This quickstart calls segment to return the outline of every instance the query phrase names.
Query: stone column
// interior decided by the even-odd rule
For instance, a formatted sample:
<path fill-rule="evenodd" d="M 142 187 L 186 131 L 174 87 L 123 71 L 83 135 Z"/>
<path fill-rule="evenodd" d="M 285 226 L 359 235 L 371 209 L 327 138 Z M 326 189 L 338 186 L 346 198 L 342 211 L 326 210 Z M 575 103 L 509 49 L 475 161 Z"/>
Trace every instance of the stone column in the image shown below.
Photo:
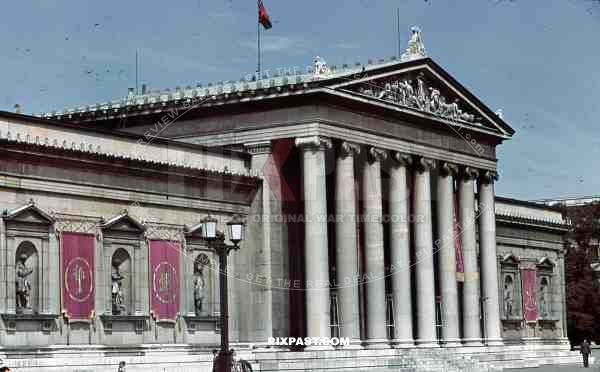
<path fill-rule="evenodd" d="M 335 193 L 335 214 L 341 218 L 336 224 L 336 274 L 337 290 L 340 318 L 340 337 L 348 337 L 354 345 L 359 344 L 360 340 L 360 323 L 358 279 L 360 276 L 358 266 L 356 216 L 356 199 L 354 163 L 355 157 L 360 151 L 360 145 L 347 142 L 343 142 L 340 147 L 336 162 Z"/>
<path fill-rule="evenodd" d="M 392 293 L 394 308 L 393 314 L 395 323 L 393 344 L 397 347 L 410 346 L 414 345 L 412 321 L 412 312 L 410 250 L 410 234 L 409 227 L 410 207 L 409 203 L 410 193 L 408 182 L 407 168 L 412 162 L 411 156 L 403 153 L 394 153 L 390 171 L 391 181 L 389 199 L 390 227 L 389 231 L 390 237 L 390 266 Z"/>
<path fill-rule="evenodd" d="M 306 328 L 308 337 L 330 337 L 330 295 L 328 284 L 329 276 L 327 224 L 326 182 L 325 155 L 326 149 L 331 148 L 330 140 L 317 136 L 295 138 L 295 144 L 302 149 L 303 169 L 303 183 L 305 218 L 305 247 L 304 252 L 305 262 L 306 298 L 306 318 L 307 324 Z"/>
<path fill-rule="evenodd" d="M 417 327 L 417 345 L 424 347 L 433 347 L 438 346 L 435 324 L 435 297 L 433 243 L 431 202 L 431 190 L 430 171 L 436 165 L 432 159 L 420 158 L 415 168 L 414 177 L 414 190 L 413 194 L 414 211 L 416 218 L 414 225 L 415 249 L 415 277 L 417 297 L 416 301 Z"/>
<path fill-rule="evenodd" d="M 279 224 L 277 222 L 264 219 L 259 221 L 249 221 L 248 230 L 256 239 L 247 243 L 247 251 L 240 253 L 241 270 L 245 273 L 254 273 L 267 285 L 255 285 L 251 283 L 239 283 L 235 284 L 237 290 L 251 293 L 251 296 L 241 296 L 240 301 L 241 305 L 255 310 L 244 315 L 240 322 L 240 328 L 250 339 L 254 340 L 261 346 L 265 344 L 269 337 L 275 337 L 274 330 L 273 298 L 272 281 L 272 248 L 277 245 L 277 230 L 272 236 L 272 228 Z M 263 181 L 261 190 L 255 197 L 251 206 L 251 213 L 263 217 L 281 215 L 281 210 L 272 188 L 267 178 L 271 176 L 268 171 L 264 174 L 265 165 L 269 159 L 273 162 L 272 153 L 272 145 L 270 141 L 245 144 L 246 151 L 252 154 L 251 169 L 260 172 Z M 251 255 L 254 260 L 254 268 L 249 263 Z M 278 175 L 273 175 L 273 179 L 279 181 Z M 284 290 L 280 292 L 288 292 Z"/>
<path fill-rule="evenodd" d="M 499 291 L 497 261 L 496 236 L 495 203 L 494 182 L 497 178 L 496 172 L 486 171 L 479 180 L 479 224 L 482 285 L 483 310 L 485 315 L 484 319 L 485 335 L 486 341 L 488 345 L 503 345 L 500 330 L 500 322 Z"/>
<path fill-rule="evenodd" d="M 363 165 L 362 179 L 364 228 L 365 258 L 366 290 L 367 327 L 366 328 L 368 347 L 373 348 L 387 347 L 386 309 L 385 272 L 382 215 L 382 199 L 381 162 L 387 158 L 387 152 L 371 146 L 368 150 L 367 158 Z"/>
<path fill-rule="evenodd" d="M 437 179 L 437 226 L 438 238 L 436 242 L 436 249 L 438 249 L 438 264 L 442 303 L 441 310 L 441 315 L 443 320 L 442 335 L 442 341 L 446 347 L 453 347 L 460 346 L 458 299 L 456 272 L 456 254 L 454 220 L 454 177 L 457 173 L 457 169 L 456 165 L 443 162 L 441 165 L 439 177 Z"/>
<path fill-rule="evenodd" d="M 477 252 L 476 248 L 474 194 L 474 179 L 478 176 L 478 172 L 474 168 L 465 167 L 461 175 L 459 185 L 459 208 L 460 222 L 462 230 L 461 237 L 465 276 L 463 288 L 463 343 L 466 345 L 481 345 L 480 312 L 479 275 Z"/>

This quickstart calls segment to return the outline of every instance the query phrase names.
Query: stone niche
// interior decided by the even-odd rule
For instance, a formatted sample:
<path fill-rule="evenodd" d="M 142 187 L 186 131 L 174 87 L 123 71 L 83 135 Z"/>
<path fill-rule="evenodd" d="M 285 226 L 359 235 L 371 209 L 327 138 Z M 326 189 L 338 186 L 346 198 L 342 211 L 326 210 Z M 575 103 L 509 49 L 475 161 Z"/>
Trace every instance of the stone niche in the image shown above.
<path fill-rule="evenodd" d="M 147 251 L 144 236 L 145 227 L 128 214 L 128 210 L 124 210 L 119 214 L 100 225 L 102 236 L 99 254 L 99 263 L 97 283 L 97 293 L 98 301 L 97 308 L 102 310 L 99 317 L 102 322 L 103 330 L 106 337 L 117 334 L 131 336 L 131 342 L 140 342 L 143 333 L 149 329 L 149 318 L 147 290 Z"/>
<path fill-rule="evenodd" d="M 187 229 L 185 236 L 186 240 L 183 263 L 182 312 L 186 327 L 186 336 L 187 342 L 207 342 L 216 341 L 219 309 L 218 295 L 219 291 L 218 276 L 218 258 L 213 250 L 209 248 L 200 237 L 200 225 Z"/>
<path fill-rule="evenodd" d="M 11 211 L 5 211 L 2 215 L 6 239 L 5 250 L 0 255 L 1 266 L 6 267 L 6 282 L 0 287 L 0 312 L 7 334 L 28 333 L 27 339 L 29 344 L 44 344 L 48 334 L 57 329 L 58 308 L 57 297 L 53 292 L 58 286 L 57 279 L 53 276 L 58 258 L 58 246 L 54 230 L 54 219 L 47 213 L 36 206 L 34 201 L 30 200 L 28 204 Z M 20 340 L 16 339 L 14 343 L 18 344 Z"/>

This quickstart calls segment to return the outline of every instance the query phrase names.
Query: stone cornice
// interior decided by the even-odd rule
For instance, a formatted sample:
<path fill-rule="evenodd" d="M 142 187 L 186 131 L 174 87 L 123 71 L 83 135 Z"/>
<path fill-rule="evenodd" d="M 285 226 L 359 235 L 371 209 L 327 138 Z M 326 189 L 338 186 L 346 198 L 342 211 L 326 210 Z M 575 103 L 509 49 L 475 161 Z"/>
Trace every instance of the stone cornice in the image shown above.
<path fill-rule="evenodd" d="M 246 152 L 250 153 L 251 155 L 266 154 L 270 154 L 272 151 L 272 145 L 271 141 L 263 141 L 265 142 L 261 142 L 244 144 L 244 148 Z"/>
<path fill-rule="evenodd" d="M 203 171 L 217 174 L 247 177 L 257 177 L 251 171 L 245 168 L 231 169 L 226 165 L 219 168 L 207 166 L 211 163 L 228 163 L 228 159 L 210 159 L 203 155 L 194 153 L 194 156 L 175 156 L 169 156 L 169 148 L 151 145 L 140 140 L 136 142 L 119 139 L 97 138 L 92 142 L 93 137 L 83 131 L 80 135 L 69 134 L 70 141 L 57 137 L 36 135 L 28 130 L 5 130 L 0 127 L 0 142 L 6 142 L 10 144 L 28 146 L 42 152 L 62 151 L 110 160 L 124 160 L 138 162 L 147 166 L 164 166 Z M 178 153 L 184 154 L 183 149 L 177 149 Z M 119 148 L 127 149 L 127 151 L 115 151 Z M 24 126 L 23 122 L 12 126 Z M 104 148 L 99 143 L 108 145 Z M 78 138 L 77 142 L 72 139 Z"/>
<path fill-rule="evenodd" d="M 308 136 L 304 137 L 297 137 L 295 140 L 295 145 L 300 148 L 305 148 L 314 151 L 320 150 L 324 150 L 332 148 L 332 143 L 330 139 L 325 137 L 319 136 Z"/>
<path fill-rule="evenodd" d="M 119 155 L 84 151 L 74 148 L 39 145 L 33 143 L 13 141 L 9 141 L 5 138 L 0 138 L 0 144 L 5 144 L 0 151 L 19 153 L 25 153 L 33 157 L 47 156 L 49 158 L 54 158 L 59 157 L 65 159 L 76 157 L 78 162 L 87 162 L 90 164 L 110 164 L 111 167 L 131 168 L 142 169 L 149 172 L 164 172 L 172 174 L 183 173 L 190 176 L 207 177 L 205 178 L 229 176 L 232 182 L 243 184 L 255 183 L 259 181 L 259 175 L 257 170 L 242 169 L 230 170 L 226 165 L 223 169 L 213 168 L 207 168 L 200 166 L 193 166 L 189 164 L 157 161 L 149 161 L 130 157 L 123 154 Z"/>

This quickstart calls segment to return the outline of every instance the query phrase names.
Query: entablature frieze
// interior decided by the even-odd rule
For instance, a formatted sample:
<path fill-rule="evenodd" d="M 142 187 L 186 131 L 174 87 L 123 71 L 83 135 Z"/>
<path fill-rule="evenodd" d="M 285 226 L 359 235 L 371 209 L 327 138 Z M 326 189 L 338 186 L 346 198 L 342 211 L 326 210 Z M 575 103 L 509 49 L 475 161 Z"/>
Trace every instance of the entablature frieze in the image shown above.
<path fill-rule="evenodd" d="M 210 144 L 214 146 L 241 145 L 267 141 L 275 141 L 279 139 L 296 139 L 301 138 L 295 145 L 304 146 L 315 142 L 314 138 L 323 138 L 356 144 L 364 148 L 372 146 L 388 151 L 399 152 L 413 156 L 424 156 L 439 161 L 444 161 L 481 170 L 497 171 L 497 163 L 495 158 L 475 155 L 458 150 L 454 151 L 440 147 L 409 141 L 391 136 L 385 136 L 346 127 L 340 128 L 338 123 L 321 122 L 317 123 L 301 123 L 291 126 L 273 127 L 260 129 L 236 131 L 234 135 L 207 135 L 200 137 L 188 138 L 184 141 L 201 144 Z"/>

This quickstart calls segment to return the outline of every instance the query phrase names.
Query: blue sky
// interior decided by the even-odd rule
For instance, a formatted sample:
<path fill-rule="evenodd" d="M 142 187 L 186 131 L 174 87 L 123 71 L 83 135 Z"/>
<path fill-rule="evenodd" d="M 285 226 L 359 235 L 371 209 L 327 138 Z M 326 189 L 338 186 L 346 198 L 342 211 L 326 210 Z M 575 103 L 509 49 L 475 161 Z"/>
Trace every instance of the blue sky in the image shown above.
<path fill-rule="evenodd" d="M 429 55 L 493 109 L 502 108 L 506 119 L 517 131 L 513 139 L 500 146 L 498 154 L 501 177 L 496 194 L 526 199 L 600 194 L 600 174 L 597 159 L 600 154 L 600 52 L 600 5 L 594 0 L 362 0 L 316 1 L 264 0 L 275 26 L 264 34 L 263 64 L 268 69 L 308 65 L 313 55 L 321 55 L 331 64 L 365 62 L 369 59 L 388 58 L 396 53 L 396 8 L 400 8 L 401 45 L 406 46 L 410 25 L 420 25 Z M 128 87 L 134 86 L 135 49 L 139 50 L 141 62 L 141 80 L 152 89 L 191 85 L 220 80 L 236 80 L 256 70 L 256 4 L 255 0 L 103 1 L 46 0 L 42 1 L 21 0 L 3 3 L 0 41 L 3 51 L 0 61 L 0 109 L 9 110 L 18 102 L 30 113 L 111 100 L 125 95 Z"/>

